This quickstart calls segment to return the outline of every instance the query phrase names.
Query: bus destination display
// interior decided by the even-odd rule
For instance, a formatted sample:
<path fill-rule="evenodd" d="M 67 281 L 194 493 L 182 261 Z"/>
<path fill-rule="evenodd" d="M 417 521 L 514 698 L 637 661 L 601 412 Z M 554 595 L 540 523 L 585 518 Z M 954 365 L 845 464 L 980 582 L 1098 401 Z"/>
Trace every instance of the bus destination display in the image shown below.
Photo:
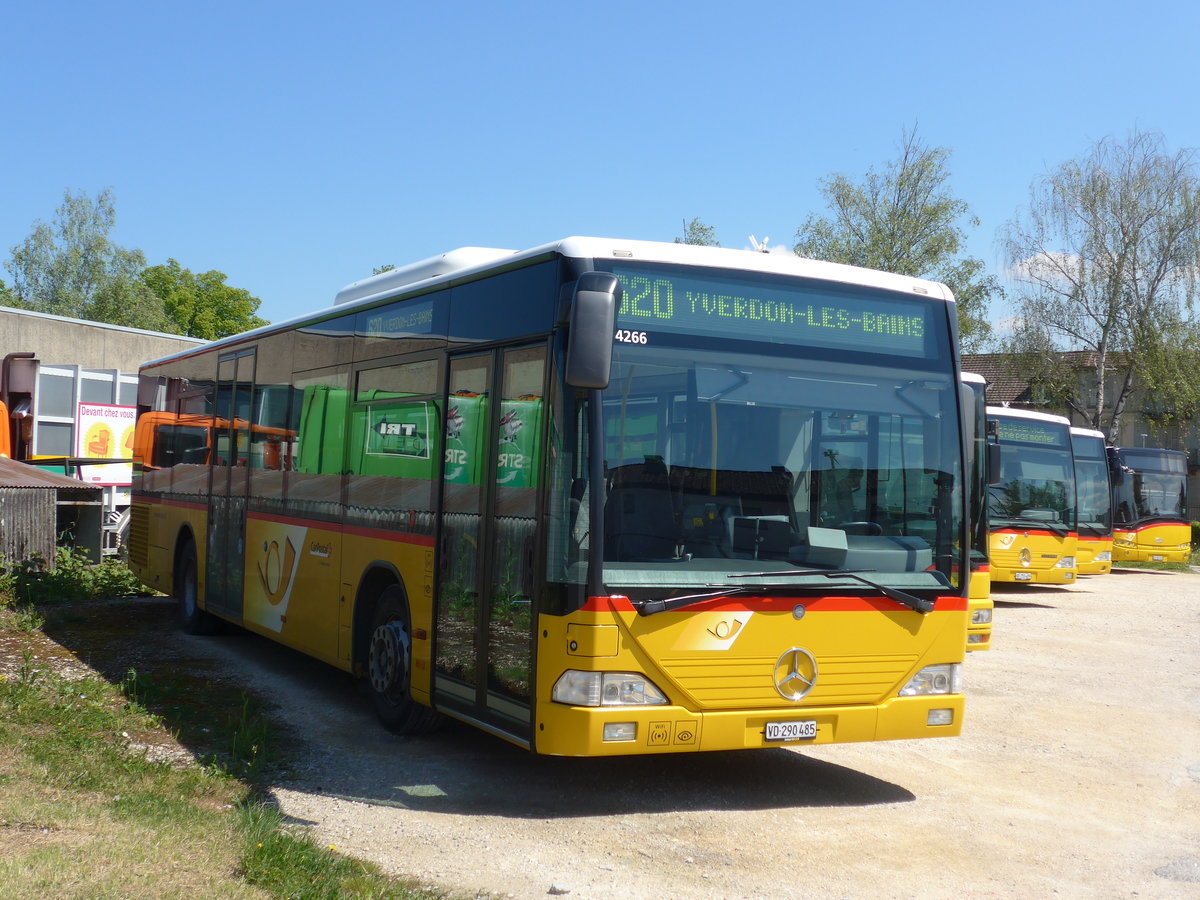
<path fill-rule="evenodd" d="M 1015 442 L 1045 446 L 1065 447 L 1067 430 L 1065 426 L 1031 420 L 1001 418 L 997 420 L 1000 440 L 1004 442 Z"/>
<path fill-rule="evenodd" d="M 772 284 L 758 280 L 741 282 L 723 278 L 706 278 L 666 271 L 613 266 L 623 290 L 617 340 L 628 343 L 649 343 L 655 331 L 724 335 L 738 339 L 839 347 L 913 357 L 929 357 L 937 352 L 930 347 L 932 305 L 915 299 L 885 297 L 863 290 Z"/>

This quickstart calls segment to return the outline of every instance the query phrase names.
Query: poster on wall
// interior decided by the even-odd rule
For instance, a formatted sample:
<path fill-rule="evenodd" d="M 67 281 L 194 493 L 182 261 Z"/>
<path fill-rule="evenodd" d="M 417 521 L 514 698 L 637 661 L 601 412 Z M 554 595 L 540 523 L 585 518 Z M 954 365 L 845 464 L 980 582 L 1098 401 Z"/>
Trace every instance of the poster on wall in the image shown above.
<path fill-rule="evenodd" d="M 76 456 L 82 460 L 91 459 L 103 460 L 120 459 L 132 460 L 137 407 L 105 404 L 78 403 L 76 420 Z M 127 486 L 131 484 L 132 462 L 90 465 L 80 464 L 80 478 L 88 483 L 105 486 Z"/>

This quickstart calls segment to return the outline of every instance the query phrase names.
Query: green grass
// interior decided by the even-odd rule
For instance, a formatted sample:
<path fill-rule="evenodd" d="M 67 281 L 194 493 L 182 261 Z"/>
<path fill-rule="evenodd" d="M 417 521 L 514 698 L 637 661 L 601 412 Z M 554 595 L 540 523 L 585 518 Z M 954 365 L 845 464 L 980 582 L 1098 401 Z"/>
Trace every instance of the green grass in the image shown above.
<path fill-rule="evenodd" d="M 1121 561 L 1114 564 L 1115 568 L 1121 568 L 1179 572 L 1189 573 L 1193 571 L 1193 566 L 1200 566 L 1200 560 L 1195 554 L 1189 562 L 1159 562 L 1137 561 Z"/>
<path fill-rule="evenodd" d="M 57 591 L 43 591 L 41 605 L 18 603 L 0 586 L 0 886 L 5 899 L 71 898 L 136 900 L 156 898 L 266 898 L 416 900 L 436 896 L 316 843 L 305 830 L 290 825 L 260 790 L 288 763 L 268 708 L 253 696 L 177 664 L 151 672 L 126 669 L 123 676 L 100 677 L 41 633 L 45 618 L 68 621 L 82 633 L 91 633 L 95 606 L 74 603 L 68 612 L 50 605 L 67 602 Z M 147 635 L 125 634 L 120 641 L 145 640 Z"/>

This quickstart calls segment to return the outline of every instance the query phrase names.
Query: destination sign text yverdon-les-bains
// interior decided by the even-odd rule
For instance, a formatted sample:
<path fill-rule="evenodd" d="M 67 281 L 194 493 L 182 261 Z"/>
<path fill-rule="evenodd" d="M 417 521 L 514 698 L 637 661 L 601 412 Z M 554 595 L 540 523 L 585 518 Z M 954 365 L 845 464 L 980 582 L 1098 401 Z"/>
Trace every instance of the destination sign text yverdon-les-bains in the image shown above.
<path fill-rule="evenodd" d="M 617 265 L 613 270 L 622 284 L 623 296 L 618 320 L 619 330 L 645 332 L 647 337 L 633 342 L 652 343 L 655 331 L 715 334 L 735 339 L 836 347 L 914 357 L 932 356 L 930 318 L 935 304 L 905 297 L 886 297 L 877 292 L 818 285 L 808 282 L 793 284 L 723 277 L 708 278 L 665 271 L 650 271 Z"/>

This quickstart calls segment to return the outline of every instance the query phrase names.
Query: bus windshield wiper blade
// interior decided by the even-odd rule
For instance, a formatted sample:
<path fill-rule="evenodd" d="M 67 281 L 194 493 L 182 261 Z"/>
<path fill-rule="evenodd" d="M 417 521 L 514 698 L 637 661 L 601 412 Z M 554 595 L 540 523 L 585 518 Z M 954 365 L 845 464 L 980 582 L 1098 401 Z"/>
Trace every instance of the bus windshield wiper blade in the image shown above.
<path fill-rule="evenodd" d="M 863 577 L 860 573 L 877 571 L 872 569 L 854 570 L 799 569 L 748 574 L 739 573 L 728 577 L 741 577 L 745 578 L 798 575 L 820 575 L 827 578 L 845 577 L 878 590 L 890 599 L 899 604 L 922 614 L 928 613 L 934 609 L 934 602 L 894 588 L 889 587 Z"/>
<path fill-rule="evenodd" d="M 810 590 L 812 586 L 789 583 L 764 583 L 751 586 L 739 585 L 723 586 L 709 583 L 706 587 L 719 588 L 715 590 L 660 599 L 637 602 L 633 604 L 639 615 L 647 616 L 699 603 L 706 600 L 748 593 L 760 594 L 766 591 L 788 591 L 792 592 Z M 793 574 L 791 573 L 762 573 L 766 574 Z"/>
<path fill-rule="evenodd" d="M 633 604 L 639 615 L 647 616 L 702 602 L 706 600 L 748 592 L 750 588 L 742 586 L 730 586 L 719 590 L 678 596 L 656 600 L 649 600 L 638 602 Z"/>
<path fill-rule="evenodd" d="M 1019 516 L 1002 517 L 1005 522 L 1027 528 L 1048 530 L 1060 536 L 1066 536 L 1068 533 L 1068 528 L 1063 523 L 1056 521 L 1040 519 L 1036 519 Z"/>

